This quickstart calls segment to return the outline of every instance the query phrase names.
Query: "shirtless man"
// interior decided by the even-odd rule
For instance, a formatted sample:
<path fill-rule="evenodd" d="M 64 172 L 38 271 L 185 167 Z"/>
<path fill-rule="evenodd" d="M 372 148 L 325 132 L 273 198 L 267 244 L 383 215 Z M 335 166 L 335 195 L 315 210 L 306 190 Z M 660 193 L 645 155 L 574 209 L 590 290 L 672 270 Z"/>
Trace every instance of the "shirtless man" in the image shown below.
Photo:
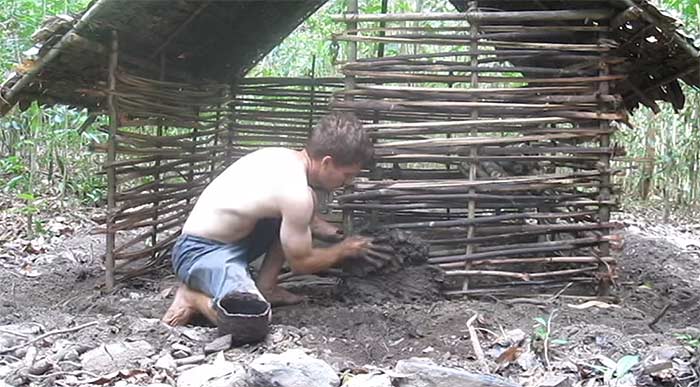
<path fill-rule="evenodd" d="M 277 277 L 285 261 L 294 273 L 315 273 L 332 267 L 348 259 L 360 259 L 372 247 L 371 240 L 361 237 L 349 237 L 328 248 L 312 248 L 312 233 L 319 237 L 342 239 L 342 232 L 315 215 L 315 197 L 313 189 L 332 191 L 350 182 L 373 155 L 372 143 L 354 115 L 347 113 L 332 113 L 321 120 L 312 132 L 305 149 L 298 151 L 282 148 L 266 148 L 248 154 L 231 165 L 204 190 L 183 227 L 182 234 L 173 248 L 173 266 L 181 284 L 171 306 L 162 318 L 164 322 L 172 326 L 187 324 L 195 313 L 200 313 L 218 325 L 217 308 L 223 308 L 219 302 L 229 294 L 246 293 L 272 305 L 285 305 L 299 303 L 303 298 L 277 286 Z M 262 254 L 266 254 L 255 284 L 247 272 L 247 264 Z"/>

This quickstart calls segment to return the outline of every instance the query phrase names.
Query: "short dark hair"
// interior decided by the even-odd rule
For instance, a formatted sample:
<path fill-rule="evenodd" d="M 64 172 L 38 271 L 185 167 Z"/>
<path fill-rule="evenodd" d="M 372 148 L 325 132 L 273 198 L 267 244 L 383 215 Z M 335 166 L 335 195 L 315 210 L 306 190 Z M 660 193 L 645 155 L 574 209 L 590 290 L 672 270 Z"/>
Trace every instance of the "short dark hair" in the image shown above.
<path fill-rule="evenodd" d="M 347 112 L 332 112 L 321 119 L 313 129 L 307 142 L 306 149 L 310 156 L 315 159 L 320 159 L 328 155 L 332 157 L 337 164 L 345 166 L 357 164 L 366 165 L 370 162 L 374 154 L 373 145 L 362 124 L 354 114 Z"/>

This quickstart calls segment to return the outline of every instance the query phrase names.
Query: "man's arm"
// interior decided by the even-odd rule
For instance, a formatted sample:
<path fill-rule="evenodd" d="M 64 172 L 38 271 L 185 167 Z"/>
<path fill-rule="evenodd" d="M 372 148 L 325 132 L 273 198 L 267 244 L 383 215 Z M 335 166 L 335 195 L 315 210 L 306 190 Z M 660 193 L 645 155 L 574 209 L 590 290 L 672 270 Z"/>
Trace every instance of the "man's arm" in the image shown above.
<path fill-rule="evenodd" d="M 335 226 L 323 219 L 318 213 L 314 213 L 311 223 L 311 229 L 313 237 L 320 239 L 327 242 L 337 242 L 343 239 L 344 235 L 342 229 Z"/>
<path fill-rule="evenodd" d="M 327 248 L 312 248 L 311 223 L 314 211 L 314 205 L 311 193 L 304 195 L 298 195 L 285 200 L 282 206 L 282 222 L 280 232 L 280 238 L 283 250 L 293 272 L 298 273 L 315 273 L 337 265 L 347 258 L 362 255 L 370 246 L 370 239 L 358 237 L 349 238 L 342 242 Z"/>

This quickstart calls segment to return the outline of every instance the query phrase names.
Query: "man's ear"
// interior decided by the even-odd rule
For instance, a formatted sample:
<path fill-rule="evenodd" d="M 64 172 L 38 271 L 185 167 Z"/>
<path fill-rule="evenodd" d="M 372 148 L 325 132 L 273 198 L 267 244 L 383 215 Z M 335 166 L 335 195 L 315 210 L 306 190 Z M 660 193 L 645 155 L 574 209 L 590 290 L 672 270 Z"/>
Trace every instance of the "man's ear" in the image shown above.
<path fill-rule="evenodd" d="M 333 157 L 329 155 L 325 155 L 321 160 L 321 165 L 327 167 L 333 165 L 334 161 Z"/>

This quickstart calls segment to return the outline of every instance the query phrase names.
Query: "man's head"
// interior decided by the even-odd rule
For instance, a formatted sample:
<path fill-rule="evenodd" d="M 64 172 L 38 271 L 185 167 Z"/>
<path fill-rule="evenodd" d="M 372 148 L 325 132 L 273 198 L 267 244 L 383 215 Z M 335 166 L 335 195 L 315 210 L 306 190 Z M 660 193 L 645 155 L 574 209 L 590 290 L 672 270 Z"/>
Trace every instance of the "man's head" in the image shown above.
<path fill-rule="evenodd" d="M 330 191 L 349 183 L 360 171 L 363 165 L 367 164 L 373 157 L 373 145 L 359 120 L 352 113 L 334 112 L 322 118 L 311 132 L 306 147 L 306 151 L 311 159 L 312 163 L 309 170 L 310 183 L 314 186 Z"/>

